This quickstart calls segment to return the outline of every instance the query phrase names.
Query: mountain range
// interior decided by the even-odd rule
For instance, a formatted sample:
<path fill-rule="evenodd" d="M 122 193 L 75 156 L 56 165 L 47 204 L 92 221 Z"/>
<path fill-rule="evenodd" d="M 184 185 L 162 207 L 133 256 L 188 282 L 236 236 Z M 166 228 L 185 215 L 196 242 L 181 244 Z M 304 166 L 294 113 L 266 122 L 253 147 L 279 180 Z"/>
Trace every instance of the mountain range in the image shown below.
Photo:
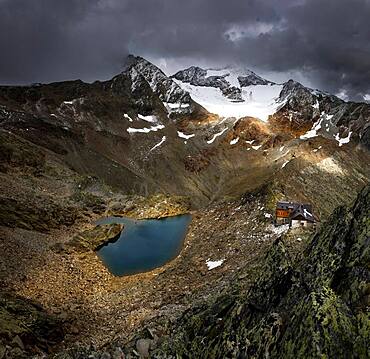
<path fill-rule="evenodd" d="M 340 222 L 339 215 L 330 217 L 337 206 L 349 205 L 370 179 L 370 104 L 348 102 L 328 93 L 307 87 L 293 80 L 277 84 L 247 69 L 230 67 L 212 68 L 189 67 L 170 76 L 143 57 L 129 55 L 120 73 L 109 80 L 87 83 L 80 80 L 24 86 L 0 86 L 0 255 L 4 259 L 0 266 L 0 359 L 3 351 L 26 357 L 30 353 L 64 351 L 78 341 L 85 343 L 97 342 L 100 349 L 117 340 L 128 343 L 136 338 L 143 325 L 154 318 L 160 330 L 141 335 L 157 340 L 169 328 L 163 318 L 178 318 L 188 309 L 193 316 L 180 319 L 183 337 L 195 346 L 199 344 L 196 332 L 213 326 L 206 322 L 201 330 L 196 325 L 195 303 L 204 306 L 198 299 L 215 300 L 221 291 L 228 291 L 219 309 L 212 307 L 211 315 L 228 316 L 228 308 L 239 310 L 228 285 L 236 278 L 242 277 L 241 292 L 252 285 L 247 276 L 255 277 L 254 272 L 263 262 L 270 245 L 280 238 L 271 221 L 276 201 L 283 199 L 312 203 L 316 214 L 324 224 L 329 217 L 332 229 Z M 104 215 L 127 215 L 137 218 L 158 218 L 192 211 L 193 221 L 183 253 L 160 272 L 142 274 L 127 280 L 112 278 L 92 253 L 69 253 L 62 245 Z M 289 271 L 304 273 L 320 255 L 308 239 L 301 242 L 294 235 L 284 250 L 277 241 L 274 248 L 297 255 L 306 245 L 309 259 L 289 259 Z M 226 260 L 221 270 L 206 271 L 206 259 Z M 290 292 L 288 300 L 304 303 L 304 284 L 300 283 L 299 296 Z M 357 251 L 351 249 L 339 251 L 338 258 L 350 266 L 349 256 Z M 267 321 L 274 317 L 271 303 L 279 296 L 274 294 L 262 319 Z M 218 354 L 229 355 L 232 351 L 220 350 L 233 340 L 219 341 Z M 354 310 L 358 302 L 352 299 L 346 308 L 338 304 L 341 311 Z M 208 354 L 212 347 L 211 335 L 204 341 Z M 289 351 L 287 341 L 284 351 L 274 348 L 275 357 Z M 233 327 L 240 316 L 233 313 L 229 318 Z M 361 206 L 366 207 L 368 195 L 363 191 Z M 349 280 L 353 273 L 349 271 L 339 279 Z M 330 260 L 329 243 L 323 253 Z M 189 355 L 189 349 L 179 345 L 180 351 Z M 257 306 L 261 299 L 247 297 Z M 12 327 L 2 325 L 12 317 Z M 275 277 L 261 278 L 262 285 Z M 194 347 L 200 358 L 206 353 Z M 260 352 L 269 350 L 269 344 L 265 343 Z M 323 231 L 314 241 L 327 237 Z M 86 356 L 96 350 L 84 348 Z M 369 274 L 356 262 L 365 277 Z M 342 291 L 341 300 L 351 293 Z M 270 288 L 280 292 L 283 285 Z M 337 246 L 346 246 L 344 238 Z M 311 276 L 306 282 L 315 285 Z M 292 279 L 279 274 L 280 279 Z M 264 296 L 261 287 L 256 291 Z"/>

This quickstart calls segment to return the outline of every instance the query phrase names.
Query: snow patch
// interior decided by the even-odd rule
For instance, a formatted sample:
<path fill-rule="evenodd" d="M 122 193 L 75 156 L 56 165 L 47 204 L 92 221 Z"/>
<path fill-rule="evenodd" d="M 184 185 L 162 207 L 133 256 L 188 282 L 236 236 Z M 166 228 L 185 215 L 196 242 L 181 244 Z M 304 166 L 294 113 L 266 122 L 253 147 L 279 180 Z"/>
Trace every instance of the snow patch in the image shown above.
<path fill-rule="evenodd" d="M 153 131 L 155 132 L 164 128 L 166 126 L 162 125 L 158 125 L 148 128 L 133 128 L 131 127 L 127 128 L 127 132 L 130 133 L 148 133 Z"/>
<path fill-rule="evenodd" d="M 339 143 L 339 147 L 340 147 L 344 144 L 346 144 L 350 142 L 351 134 L 352 136 L 352 132 L 351 130 L 348 134 L 348 136 L 344 138 L 340 138 L 339 134 L 338 132 L 336 136 L 335 137 L 335 138 L 338 142 Z"/>
<path fill-rule="evenodd" d="M 169 108 L 172 109 L 178 109 L 187 108 L 191 105 L 190 104 L 184 103 L 174 103 L 164 102 L 164 105 Z"/>
<path fill-rule="evenodd" d="M 283 168 L 291 161 L 289 160 L 287 161 L 285 161 L 281 167 L 282 168 Z"/>
<path fill-rule="evenodd" d="M 224 128 L 222 131 L 213 135 L 212 139 L 208 140 L 207 143 L 208 144 L 212 144 L 217 137 L 221 136 L 224 132 L 228 130 L 228 128 Z"/>
<path fill-rule="evenodd" d="M 131 122 L 133 122 L 132 118 L 127 114 L 124 114 L 125 119 L 126 118 Z"/>
<path fill-rule="evenodd" d="M 73 100 L 71 101 L 65 101 L 62 103 L 69 105 L 73 105 Z"/>
<path fill-rule="evenodd" d="M 208 259 L 206 262 L 208 269 L 209 270 L 211 270 L 218 267 L 222 265 L 225 260 L 223 259 L 215 261 L 212 261 Z"/>
<path fill-rule="evenodd" d="M 236 138 L 230 141 L 230 145 L 234 145 L 238 143 L 239 139 L 239 137 Z"/>
<path fill-rule="evenodd" d="M 320 117 L 320 119 L 316 122 L 314 124 L 311 130 L 310 130 L 303 135 L 300 136 L 300 139 L 307 139 L 311 138 L 316 137 L 318 136 L 317 131 L 321 129 L 321 124 L 323 120 L 324 119 Z"/>
<path fill-rule="evenodd" d="M 138 118 L 144 121 L 151 123 L 155 123 L 157 122 L 157 118 L 154 116 L 148 115 L 150 116 L 144 116 L 140 114 L 138 114 Z"/>
<path fill-rule="evenodd" d="M 195 134 L 190 134 L 188 135 L 180 131 L 177 131 L 178 137 L 183 138 L 187 140 L 195 136 Z"/>
<path fill-rule="evenodd" d="M 162 145 L 165 141 L 166 140 L 166 136 L 163 136 L 160 142 L 151 148 L 149 152 L 151 152 L 155 149 Z"/>
<path fill-rule="evenodd" d="M 313 125 L 312 129 L 310 130 L 305 134 L 300 136 L 300 140 L 301 138 L 302 140 L 311 138 L 319 136 L 317 132 L 322 128 L 322 123 L 324 120 L 329 121 L 330 121 L 333 116 L 334 115 L 331 115 L 325 114 L 324 110 L 321 114 L 319 119 Z"/>
<path fill-rule="evenodd" d="M 263 145 L 255 145 L 257 146 L 253 146 L 251 147 L 255 150 L 259 150 L 262 146 Z"/>
<path fill-rule="evenodd" d="M 312 106 L 313 108 L 319 110 L 319 102 L 316 98 L 316 103 L 313 105 Z"/>

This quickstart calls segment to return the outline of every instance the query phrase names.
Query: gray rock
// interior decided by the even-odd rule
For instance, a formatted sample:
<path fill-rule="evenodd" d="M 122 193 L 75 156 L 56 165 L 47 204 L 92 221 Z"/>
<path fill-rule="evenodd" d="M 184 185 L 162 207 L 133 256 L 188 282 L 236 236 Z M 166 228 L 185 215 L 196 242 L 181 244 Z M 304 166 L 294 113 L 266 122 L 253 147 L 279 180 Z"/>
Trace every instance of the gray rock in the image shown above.
<path fill-rule="evenodd" d="M 5 345 L 4 347 L 0 342 L 0 359 L 3 359 L 5 355 L 6 351 Z"/>
<path fill-rule="evenodd" d="M 101 359 L 111 359 L 111 357 L 110 353 L 106 352 L 105 352 L 101 355 Z"/>
<path fill-rule="evenodd" d="M 136 348 L 139 354 L 142 358 L 148 358 L 149 356 L 149 349 L 151 344 L 151 340 L 149 339 L 139 339 L 136 343 Z"/>
<path fill-rule="evenodd" d="M 19 336 L 17 335 L 13 338 L 12 343 L 13 344 L 17 346 L 22 350 L 26 350 L 25 349 L 23 342 Z"/>
<path fill-rule="evenodd" d="M 18 348 L 12 348 L 6 355 L 7 358 L 16 358 L 20 359 L 27 358 L 27 357 L 25 353 L 22 349 Z"/>
<path fill-rule="evenodd" d="M 113 354 L 112 359 L 125 359 L 125 355 L 120 347 L 118 347 L 114 350 Z"/>

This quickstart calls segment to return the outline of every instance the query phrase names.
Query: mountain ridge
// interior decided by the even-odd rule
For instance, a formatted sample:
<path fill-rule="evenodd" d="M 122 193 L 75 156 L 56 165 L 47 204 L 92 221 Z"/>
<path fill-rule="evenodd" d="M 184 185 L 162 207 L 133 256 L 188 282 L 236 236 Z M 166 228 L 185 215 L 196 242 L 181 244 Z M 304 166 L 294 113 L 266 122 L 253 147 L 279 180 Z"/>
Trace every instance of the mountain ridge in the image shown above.
<path fill-rule="evenodd" d="M 133 58 L 131 63 L 110 80 L 91 83 L 72 81 L 25 87 L 0 86 L 0 257 L 0 281 L 2 290 L 12 294 L 0 300 L 0 354 L 28 357 L 41 351 L 51 356 L 53 351 L 61 351 L 61 356 L 100 358 L 109 345 L 119 341 L 127 355 L 134 353 L 128 343 L 148 321 L 158 328 L 157 332 L 150 330 L 150 340 L 162 335 L 161 319 L 178 319 L 186 309 L 191 309 L 200 298 L 215 298 L 246 265 L 252 277 L 263 261 L 264 255 L 279 233 L 272 221 L 276 201 L 285 199 L 312 204 L 317 215 L 324 222 L 337 206 L 351 202 L 370 179 L 369 154 L 366 140 L 369 127 L 368 105 L 348 103 L 320 94 L 289 81 L 284 85 L 250 85 L 254 88 L 275 88 L 277 97 L 282 96 L 278 108 L 264 121 L 253 116 L 230 117 L 213 114 L 187 94 L 184 88 L 147 61 Z M 113 277 L 91 250 L 80 254 L 68 245 L 94 230 L 96 219 L 107 216 L 129 216 L 137 219 L 162 217 L 189 212 L 194 216 L 182 252 L 173 261 L 154 271 L 127 278 Z M 28 313 L 56 325 L 55 332 L 64 329 L 58 340 L 39 345 L 49 338 L 42 333 L 32 343 L 29 331 L 16 332 L 20 326 L 30 325 Z M 294 250 L 301 250 L 309 233 L 301 233 L 290 240 Z M 194 86 L 195 90 L 210 91 L 223 97 L 219 87 Z M 9 311 L 15 302 L 26 309 L 23 316 Z M 223 262 L 220 267 L 208 270 L 208 261 Z M 223 99 L 233 107 L 244 104 Z M 244 290 L 250 287 L 251 281 L 247 274 Z M 31 308 L 23 298 L 31 299 L 35 304 Z M 9 315 L 14 326 L 8 329 Z M 71 354 L 77 341 L 77 354 Z"/>

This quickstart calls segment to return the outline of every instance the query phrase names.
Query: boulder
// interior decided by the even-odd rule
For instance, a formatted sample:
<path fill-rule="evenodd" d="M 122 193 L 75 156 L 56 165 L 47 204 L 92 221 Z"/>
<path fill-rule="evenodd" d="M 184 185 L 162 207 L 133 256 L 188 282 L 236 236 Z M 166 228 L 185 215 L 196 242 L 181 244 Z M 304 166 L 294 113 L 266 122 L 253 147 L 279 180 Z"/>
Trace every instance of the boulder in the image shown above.
<path fill-rule="evenodd" d="M 149 339 L 139 339 L 136 343 L 136 347 L 137 351 L 140 355 L 141 358 L 149 358 L 149 351 L 151 343 L 151 340 Z"/>

